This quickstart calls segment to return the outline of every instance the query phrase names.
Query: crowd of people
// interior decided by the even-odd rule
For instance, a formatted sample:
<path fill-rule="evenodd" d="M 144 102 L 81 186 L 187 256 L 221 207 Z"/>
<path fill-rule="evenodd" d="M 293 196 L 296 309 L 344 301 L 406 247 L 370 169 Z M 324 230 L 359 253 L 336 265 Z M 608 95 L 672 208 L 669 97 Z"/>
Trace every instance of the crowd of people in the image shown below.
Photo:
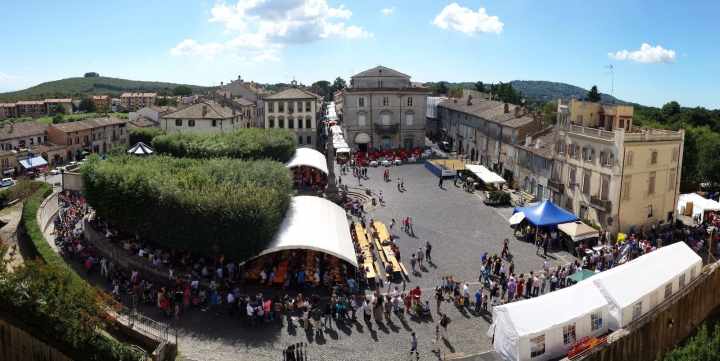
<path fill-rule="evenodd" d="M 304 189 L 319 192 L 325 188 L 327 184 L 327 175 L 321 171 L 313 167 L 305 166 L 300 166 L 292 168 L 292 175 L 295 187 L 299 189 Z"/>

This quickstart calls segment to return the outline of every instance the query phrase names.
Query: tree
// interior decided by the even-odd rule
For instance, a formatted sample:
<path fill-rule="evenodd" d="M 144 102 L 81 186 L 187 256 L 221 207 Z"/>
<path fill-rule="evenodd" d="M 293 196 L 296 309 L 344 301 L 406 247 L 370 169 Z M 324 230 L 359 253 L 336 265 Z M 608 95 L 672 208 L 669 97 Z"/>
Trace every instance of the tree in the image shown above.
<path fill-rule="evenodd" d="M 83 98 L 80 103 L 79 108 L 80 111 L 89 112 L 95 112 L 95 105 L 90 98 Z"/>
<path fill-rule="evenodd" d="M 317 81 L 312 84 L 310 88 L 311 91 L 323 97 L 325 101 L 331 101 L 333 97 L 333 92 L 331 92 L 332 85 L 329 81 L 321 80 L 322 81 Z"/>
<path fill-rule="evenodd" d="M 188 86 L 182 85 L 178 86 L 173 89 L 173 95 L 178 96 L 188 96 L 192 94 L 192 88 Z"/>
<path fill-rule="evenodd" d="M 542 108 L 543 119 L 544 125 L 549 125 L 554 124 L 557 118 L 557 104 L 555 101 L 551 101 L 544 104 Z"/>
<path fill-rule="evenodd" d="M 707 327 L 704 323 L 698 330 L 696 334 L 684 345 L 673 350 L 664 356 L 664 361 L 716 361 L 720 360 L 720 324 L 716 324 L 714 330 L 711 335 Z"/>
<path fill-rule="evenodd" d="M 57 114 L 64 114 L 65 112 L 65 108 L 61 105 L 59 104 L 55 104 L 57 105 L 53 105 L 49 110 L 50 114 L 56 115 Z"/>
<path fill-rule="evenodd" d="M 449 90 L 448 83 L 445 81 L 439 81 L 441 82 L 433 83 L 431 86 L 431 90 L 434 96 L 435 95 L 447 95 Z"/>
<path fill-rule="evenodd" d="M 662 115 L 665 119 L 669 119 L 675 116 L 676 115 L 681 113 L 681 108 L 680 104 L 676 101 L 672 101 L 663 105 L 662 110 L 661 108 Z"/>
<path fill-rule="evenodd" d="M 63 115 L 61 114 L 55 114 L 52 119 L 52 123 L 55 124 L 63 123 L 64 119 Z"/>
<path fill-rule="evenodd" d="M 485 92 L 485 86 L 483 82 L 481 81 L 479 81 L 475 83 L 475 89 L 480 92 Z"/>
<path fill-rule="evenodd" d="M 345 89 L 347 86 L 345 80 L 340 77 L 337 77 L 334 81 L 331 88 L 331 92 L 334 93 L 337 91 Z"/>
<path fill-rule="evenodd" d="M 593 85 L 587 95 L 587 100 L 591 102 L 600 102 L 601 98 L 601 96 L 596 85 Z"/>
<path fill-rule="evenodd" d="M 453 86 L 453 87 L 449 89 L 448 94 L 449 97 L 454 98 L 462 98 L 463 94 L 463 88 L 460 86 Z"/>
<path fill-rule="evenodd" d="M 493 96 L 496 99 L 503 102 L 519 105 L 523 102 L 522 94 L 518 92 L 514 89 L 510 83 L 504 83 L 500 82 L 499 84 L 492 84 L 490 87 L 490 92 Z"/>
<path fill-rule="evenodd" d="M 86 78 L 96 77 L 100 77 L 100 75 L 96 72 L 87 72 L 89 73 L 85 73 L 84 76 Z"/>

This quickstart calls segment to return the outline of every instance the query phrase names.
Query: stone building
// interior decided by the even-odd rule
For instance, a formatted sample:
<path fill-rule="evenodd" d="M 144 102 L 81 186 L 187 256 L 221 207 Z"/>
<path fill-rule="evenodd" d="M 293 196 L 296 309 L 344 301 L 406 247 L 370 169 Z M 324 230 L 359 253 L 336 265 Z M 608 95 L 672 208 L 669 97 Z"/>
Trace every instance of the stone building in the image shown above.
<path fill-rule="evenodd" d="M 318 139 L 318 120 L 320 116 L 322 101 L 322 97 L 309 91 L 296 87 L 292 87 L 272 95 L 264 97 L 265 112 L 264 110 L 265 118 L 264 128 L 285 128 L 295 131 L 298 141 L 298 145 L 316 146 Z"/>
<path fill-rule="evenodd" d="M 243 106 L 248 107 L 248 102 L 254 104 L 254 114 L 250 113 L 251 119 L 249 119 L 252 127 L 257 127 L 261 128 L 265 126 L 265 113 L 264 97 L 270 95 L 261 85 L 253 81 L 249 82 L 245 82 L 240 75 L 238 78 L 226 84 L 221 84 L 220 89 L 218 89 L 217 94 L 226 99 L 231 100 Z M 247 112 L 247 108 L 244 110 Z"/>
<path fill-rule="evenodd" d="M 427 97 L 430 93 L 430 89 L 410 82 L 410 76 L 383 66 L 378 66 L 352 76 L 348 87 L 335 95 L 337 113 L 346 131 L 348 144 L 354 149 L 365 150 L 376 148 L 381 149 L 406 148 L 420 147 L 425 145 Z"/>
<path fill-rule="evenodd" d="M 169 134 L 176 133 L 226 133 L 242 127 L 240 119 L 240 113 L 234 109 L 223 105 L 213 100 L 206 100 L 166 114 L 161 116 L 160 121 L 160 128 Z"/>

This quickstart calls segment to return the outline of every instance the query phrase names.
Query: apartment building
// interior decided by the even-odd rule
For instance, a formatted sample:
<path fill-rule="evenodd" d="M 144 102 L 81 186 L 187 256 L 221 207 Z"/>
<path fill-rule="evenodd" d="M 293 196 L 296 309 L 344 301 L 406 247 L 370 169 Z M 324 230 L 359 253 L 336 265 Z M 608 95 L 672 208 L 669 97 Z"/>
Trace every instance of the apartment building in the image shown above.
<path fill-rule="evenodd" d="M 16 116 L 21 117 L 39 117 L 47 115 L 48 110 L 46 105 L 44 101 L 19 101 L 15 103 L 16 107 Z"/>
<path fill-rule="evenodd" d="M 265 112 L 264 110 L 265 118 L 264 128 L 286 128 L 294 131 L 297 137 L 299 145 L 316 146 L 318 139 L 318 126 L 317 122 L 320 115 L 322 99 L 319 95 L 297 87 L 294 82 L 294 87 L 288 88 L 278 93 L 264 97 Z"/>
<path fill-rule="evenodd" d="M 206 100 L 166 114 L 161 116 L 160 121 L 160 127 L 168 133 L 222 133 L 229 132 L 242 127 L 241 116 L 239 112 L 232 108 L 224 106 L 216 101 L 210 100 Z"/>
<path fill-rule="evenodd" d="M 106 113 L 111 111 L 111 100 L 110 96 L 106 95 L 98 95 L 90 97 L 92 102 L 97 113 Z"/>
<path fill-rule="evenodd" d="M 75 160 L 81 158 L 83 152 L 105 153 L 114 147 L 120 145 L 128 146 L 128 132 L 125 120 L 112 117 L 104 117 L 106 118 L 89 119 L 73 122 L 54 124 L 50 125 L 47 130 L 49 142 L 58 145 L 65 146 L 65 161 Z"/>
<path fill-rule="evenodd" d="M 44 100 L 46 108 L 48 114 L 55 112 L 57 108 L 62 108 L 62 112 L 65 114 L 72 114 L 73 108 L 72 99 L 68 98 L 61 99 L 46 99 Z"/>
<path fill-rule="evenodd" d="M 144 107 L 150 106 L 154 105 L 157 97 L 157 93 L 123 93 L 120 98 L 120 104 L 123 109 L 127 111 L 134 111 Z"/>
<path fill-rule="evenodd" d="M 335 94 L 336 111 L 346 131 L 348 144 L 355 149 L 366 150 L 374 148 L 384 149 L 401 148 L 410 148 L 424 146 L 426 128 L 427 96 L 431 93 L 429 89 L 410 81 L 411 77 L 398 71 L 382 66 L 378 66 L 351 76 L 349 87 Z"/>
<path fill-rule="evenodd" d="M 255 103 L 245 99 L 246 98 L 236 98 L 232 100 L 231 106 L 236 107 L 239 112 L 240 116 L 240 127 L 245 128 L 256 127 L 257 123 L 257 115 L 258 111 Z"/>
<path fill-rule="evenodd" d="M 138 128 L 153 127 L 160 127 L 161 121 L 161 117 L 176 111 L 177 107 L 167 106 L 157 106 L 153 105 L 153 106 L 144 107 L 134 112 L 129 112 L 128 117 L 128 126 Z"/>
<path fill-rule="evenodd" d="M 261 128 L 265 126 L 265 112 L 264 97 L 265 97 L 271 94 L 259 84 L 253 81 L 249 82 L 244 81 L 240 75 L 238 78 L 226 84 L 222 83 L 219 90 L 217 92 L 218 95 L 226 99 L 230 99 L 236 102 L 243 103 L 246 101 L 252 103 L 255 108 L 255 113 L 251 119 L 252 127 L 257 127 Z M 238 99 L 243 99 L 243 101 L 239 101 Z"/>
<path fill-rule="evenodd" d="M 16 104 L 14 103 L 0 103 L 0 119 L 10 118 L 15 117 L 17 116 L 16 109 Z"/>
<path fill-rule="evenodd" d="M 44 144 L 47 140 L 47 133 L 48 125 L 33 121 L 28 121 L 26 122 L 13 123 L 11 122 L 0 125 L 0 150 L 5 151 L 10 151 L 28 148 L 31 146 L 39 144 Z"/>
<path fill-rule="evenodd" d="M 497 101 L 484 99 L 475 99 L 470 96 L 465 98 L 444 101 L 437 105 L 437 114 L 440 121 L 441 131 L 451 144 L 452 149 L 470 160 L 481 164 L 503 176 L 511 185 L 517 177 L 516 163 L 518 158 L 518 149 L 516 145 L 524 143 L 527 136 L 536 132 L 540 129 L 540 121 L 539 117 L 532 115 L 523 107 Z"/>
<path fill-rule="evenodd" d="M 640 128 L 633 124 L 633 110 L 632 106 L 602 104 L 573 100 L 566 104 L 558 102 L 558 118 L 555 134 L 555 154 L 551 177 L 547 185 L 549 192 L 545 196 L 575 213 L 580 218 L 604 227 L 612 232 L 627 231 L 631 228 L 673 219 L 676 201 L 679 194 L 679 183 L 682 166 L 684 130 L 676 131 Z"/>

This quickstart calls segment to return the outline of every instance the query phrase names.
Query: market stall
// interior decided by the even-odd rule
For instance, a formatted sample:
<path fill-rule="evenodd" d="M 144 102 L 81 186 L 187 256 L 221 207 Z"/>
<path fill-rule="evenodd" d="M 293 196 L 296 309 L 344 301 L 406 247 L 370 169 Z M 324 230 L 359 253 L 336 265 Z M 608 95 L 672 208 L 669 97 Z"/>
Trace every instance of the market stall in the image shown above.
<path fill-rule="evenodd" d="M 321 153 L 315 149 L 303 147 L 296 149 L 292 159 L 285 166 L 292 171 L 294 183 L 296 187 L 310 187 L 320 189 L 324 189 L 327 183 L 327 179 L 328 171 L 326 157 Z"/>
<path fill-rule="evenodd" d="M 544 201 L 539 203 L 535 203 L 525 207 L 516 207 L 512 213 L 523 212 L 527 221 L 533 225 L 538 226 L 552 226 L 575 221 L 578 219 L 575 215 L 559 207 L 549 200 Z"/>
<path fill-rule="evenodd" d="M 685 216 L 691 217 L 699 222 L 703 222 L 708 211 L 709 212 L 720 212 L 720 202 L 705 198 L 696 193 L 689 193 L 687 194 L 681 194 L 678 199 L 677 208 L 678 213 Z"/>
<path fill-rule="evenodd" d="M 575 249 L 577 243 L 582 242 L 583 244 L 583 248 L 590 248 L 596 245 L 599 237 L 599 231 L 592 227 L 591 227 L 580 221 L 576 221 L 560 224 L 557 227 L 560 232 L 565 235 L 566 242 L 564 244 L 568 251 Z"/>
<path fill-rule="evenodd" d="M 585 337 L 598 337 L 607 332 L 607 323 L 609 308 L 608 302 L 591 282 L 581 282 L 581 283 L 536 297 L 499 306 L 493 307 L 493 322 L 488 331 L 488 336 L 493 338 L 494 350 L 503 356 L 505 360 L 525 361 L 526 360 L 541 361 L 560 358 L 566 355 L 576 342 Z"/>
<path fill-rule="evenodd" d="M 608 329 L 615 330 L 623 327 L 647 313 L 663 301 L 681 290 L 701 273 L 702 260 L 694 251 L 683 242 L 678 242 L 658 249 L 626 263 L 595 275 L 590 281 L 598 288 L 607 299 L 610 305 L 610 316 L 608 324 Z"/>
<path fill-rule="evenodd" d="M 20 160 L 19 162 L 23 169 L 23 173 L 30 174 L 46 171 L 48 163 L 45 159 L 39 156 L 37 156 L 24 159 Z"/>
<path fill-rule="evenodd" d="M 500 187 L 507 182 L 500 176 L 481 165 L 470 164 L 466 164 L 464 168 L 471 172 L 484 183 L 487 184 Z"/>
<path fill-rule="evenodd" d="M 138 142 L 126 152 L 129 154 L 138 155 L 150 155 L 154 153 L 154 151 L 149 146 L 142 142 Z"/>

